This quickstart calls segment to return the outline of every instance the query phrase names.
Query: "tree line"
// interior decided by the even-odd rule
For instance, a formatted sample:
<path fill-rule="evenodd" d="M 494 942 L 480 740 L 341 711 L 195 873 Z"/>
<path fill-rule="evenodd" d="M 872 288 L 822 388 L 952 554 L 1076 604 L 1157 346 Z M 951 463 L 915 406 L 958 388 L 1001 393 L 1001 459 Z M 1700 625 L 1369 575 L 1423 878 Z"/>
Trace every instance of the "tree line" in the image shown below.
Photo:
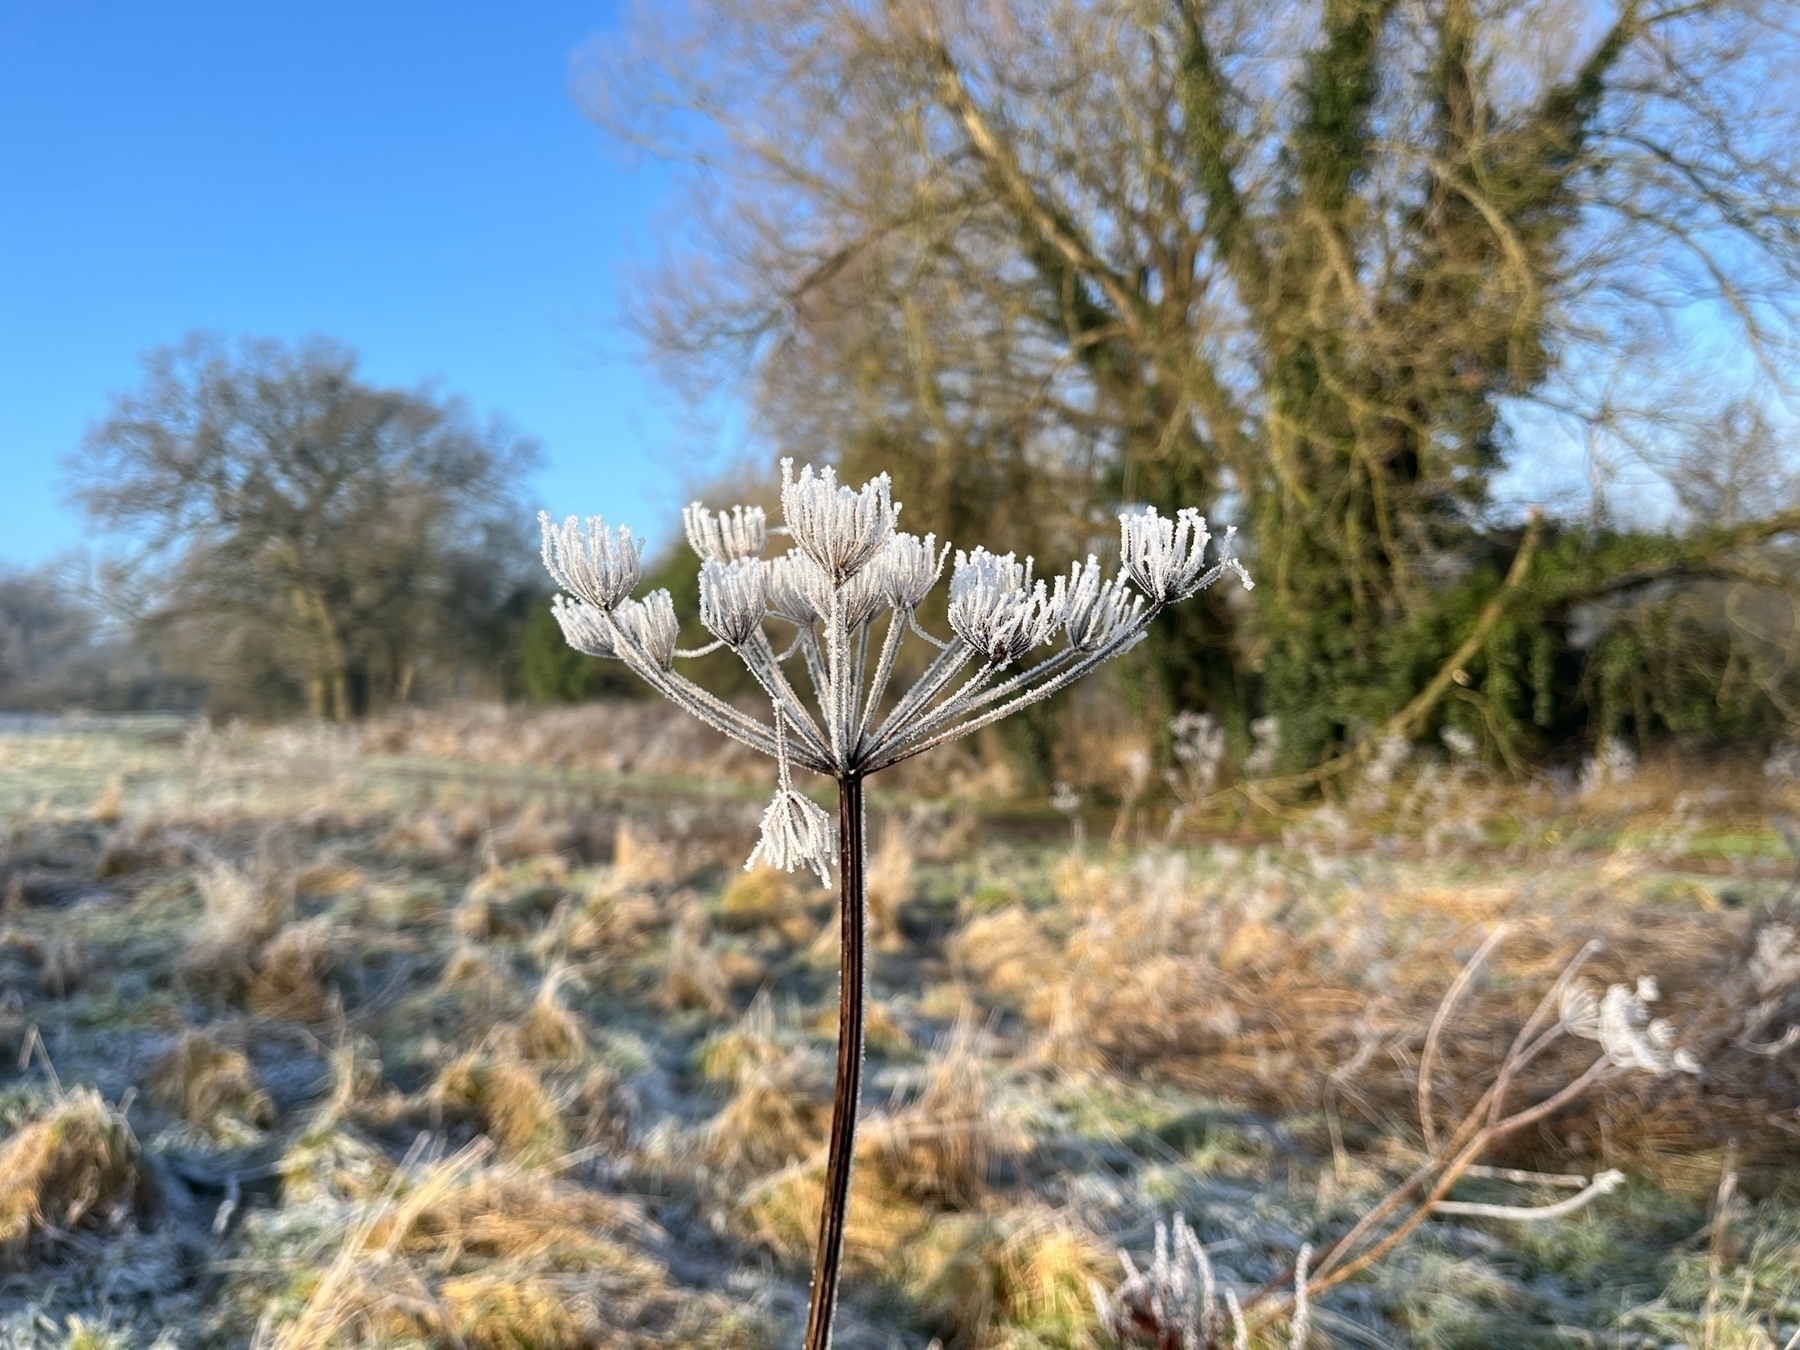
<path fill-rule="evenodd" d="M 1243 744 L 1252 719 L 1277 719 L 1284 767 L 1305 771 L 1381 738 L 1457 725 L 1510 762 L 1603 734 L 1721 739 L 1784 734 L 1799 707 L 1797 679 L 1790 387 L 1800 294 L 1800 35 L 1791 5 L 1750 0 L 1631 0 L 1548 6 L 1529 0 L 880 0 L 691 0 L 656 10 L 591 52 L 583 91 L 590 113 L 613 134 L 688 170 L 693 193 L 663 265 L 641 277 L 637 322 L 648 349 L 678 382 L 746 392 L 771 440 L 803 456 L 836 456 L 850 475 L 889 468 L 919 527 L 994 538 L 1052 559 L 1105 550 L 1111 513 L 1124 503 L 1194 504 L 1242 525 L 1259 589 L 1247 600 L 1223 591 L 1155 644 L 1138 675 L 1147 705 L 1214 710 Z M 1580 446 L 1597 481 L 1619 465 L 1662 471 L 1661 518 L 1630 514 L 1624 494 L 1530 518 L 1501 494 L 1558 445 Z"/>

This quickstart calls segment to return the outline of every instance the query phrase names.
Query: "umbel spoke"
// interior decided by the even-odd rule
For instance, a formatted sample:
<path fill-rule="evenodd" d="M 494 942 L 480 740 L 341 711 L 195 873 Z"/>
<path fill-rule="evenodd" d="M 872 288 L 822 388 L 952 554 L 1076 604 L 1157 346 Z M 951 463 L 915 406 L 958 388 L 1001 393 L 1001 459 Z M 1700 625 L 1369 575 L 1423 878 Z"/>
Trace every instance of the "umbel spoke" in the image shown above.
<path fill-rule="evenodd" d="M 1120 515 L 1119 574 L 1107 579 L 1093 555 L 1049 581 L 1034 576 L 1035 561 L 978 549 L 955 553 L 949 581 L 949 636 L 941 639 L 918 624 L 917 610 L 942 577 L 951 547 L 897 530 L 900 509 L 885 473 L 854 489 L 838 483 L 833 467 L 795 469 L 783 459 L 781 503 L 789 551 L 765 559 L 774 530 L 759 506 L 715 512 L 696 502 L 682 513 L 687 539 L 700 559 L 700 616 L 714 642 L 688 652 L 677 647 L 679 623 L 667 590 L 636 598 L 643 547 L 627 528 L 571 517 L 559 525 L 541 514 L 544 563 L 562 590 L 552 609 L 570 645 L 597 658 L 620 660 L 650 687 L 715 730 L 776 760 L 777 789 L 746 865 L 812 870 L 826 886 L 836 866 L 840 893 L 840 997 L 837 1071 L 806 1348 L 827 1350 L 836 1308 L 857 1121 L 865 998 L 866 849 L 863 796 L 867 776 L 973 732 L 1057 693 L 1136 645 L 1159 612 L 1234 573 L 1247 588 L 1252 580 L 1230 550 L 1230 530 L 1208 560 L 1212 538 L 1197 511 L 1183 509 L 1171 520 L 1151 509 Z M 739 656 L 769 703 L 767 719 L 714 695 L 677 671 L 675 663 L 724 648 Z M 795 766 L 831 778 L 837 788 L 838 821 L 793 785 Z M 909 637 L 931 652 L 920 675 L 889 699 Z M 798 663 L 811 704 L 788 669 Z"/>

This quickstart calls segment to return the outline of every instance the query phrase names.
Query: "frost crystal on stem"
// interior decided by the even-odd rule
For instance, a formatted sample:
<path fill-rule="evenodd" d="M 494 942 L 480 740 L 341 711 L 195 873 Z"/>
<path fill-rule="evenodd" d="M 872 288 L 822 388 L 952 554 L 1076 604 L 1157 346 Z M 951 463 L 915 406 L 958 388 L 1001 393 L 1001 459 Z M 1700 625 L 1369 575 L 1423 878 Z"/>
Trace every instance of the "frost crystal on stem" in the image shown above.
<path fill-rule="evenodd" d="M 812 869 L 826 886 L 838 866 L 842 909 L 838 1079 L 806 1350 L 829 1347 L 847 1209 L 861 1058 L 865 910 L 863 784 L 868 775 L 978 730 L 1053 695 L 1138 643 L 1159 611 L 1234 572 L 1248 585 L 1249 577 L 1227 550 L 1208 567 L 1206 523 L 1190 509 L 1169 520 L 1149 511 L 1120 516 L 1120 574 L 1107 578 L 1092 554 L 1049 584 L 1033 577 L 1034 562 L 977 548 L 955 554 L 948 599 L 948 639 L 920 628 L 915 614 L 941 578 L 951 547 L 895 530 L 899 510 L 885 473 L 855 489 L 839 484 L 834 468 L 801 468 L 783 460 L 781 502 L 790 551 L 763 561 L 771 529 L 760 507 L 715 512 L 696 502 L 682 514 L 688 540 L 700 558 L 700 618 L 718 642 L 692 653 L 678 649 L 679 623 L 668 591 L 631 598 L 641 574 L 641 546 L 628 529 L 541 515 L 544 565 L 567 594 L 553 600 L 553 612 L 571 646 L 592 656 L 617 658 L 659 693 L 721 733 L 777 760 L 777 785 L 748 864 Z M 723 645 L 738 655 L 771 705 L 767 720 L 706 690 L 677 671 L 677 661 Z M 793 765 L 832 777 L 838 788 L 838 821 L 794 787 Z M 910 662 L 901 651 L 909 638 L 930 649 Z M 1067 640 L 1032 660 L 1061 631 Z"/>

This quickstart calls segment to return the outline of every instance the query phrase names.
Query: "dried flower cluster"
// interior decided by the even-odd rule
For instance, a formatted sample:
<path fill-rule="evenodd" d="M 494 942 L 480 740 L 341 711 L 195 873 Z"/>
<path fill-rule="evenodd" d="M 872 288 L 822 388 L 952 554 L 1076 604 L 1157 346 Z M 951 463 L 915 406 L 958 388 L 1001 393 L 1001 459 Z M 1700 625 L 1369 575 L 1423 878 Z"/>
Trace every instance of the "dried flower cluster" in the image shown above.
<path fill-rule="evenodd" d="M 1653 1018 L 1647 1005 L 1660 998 L 1656 980 L 1648 976 L 1640 978 L 1635 989 L 1622 984 L 1611 984 L 1602 996 L 1581 985 L 1571 983 L 1562 995 L 1560 1012 L 1563 1029 L 1573 1035 L 1600 1043 L 1611 1065 L 1623 1069 L 1640 1069 L 1660 1076 L 1675 1072 L 1699 1073 L 1702 1066 L 1690 1051 L 1674 1046 L 1675 1028 L 1667 1019 Z"/>
<path fill-rule="evenodd" d="M 947 640 L 921 629 L 915 613 L 943 574 L 951 548 L 896 529 L 899 510 L 884 474 L 855 489 L 839 484 L 834 471 L 782 461 L 782 529 L 771 528 L 761 508 L 740 506 L 717 514 L 696 502 L 683 513 L 687 538 L 700 559 L 701 619 L 716 641 L 697 653 L 677 650 L 677 619 L 666 591 L 634 599 L 642 548 L 627 528 L 611 529 L 599 517 L 556 524 L 542 516 L 544 563 L 564 591 L 553 608 L 569 644 L 590 655 L 620 660 L 659 692 L 726 735 L 777 758 L 779 785 L 751 860 L 826 874 L 836 848 L 827 814 L 792 786 L 790 763 L 838 778 L 867 775 L 991 724 L 1066 687 L 1137 643 L 1160 609 L 1196 594 L 1231 572 L 1252 584 L 1224 538 L 1209 561 L 1212 537 L 1199 514 L 1185 509 L 1169 520 L 1150 508 L 1120 516 L 1120 574 L 1107 578 L 1093 555 L 1046 580 L 1035 574 L 1035 562 L 978 548 L 955 552 L 949 580 Z M 768 696 L 774 713 L 767 723 L 719 699 L 673 669 L 676 659 L 722 647 L 737 654 Z M 912 686 L 889 698 L 901 646 L 910 635 L 936 651 Z M 773 535 L 791 540 L 789 552 L 763 558 Z"/>

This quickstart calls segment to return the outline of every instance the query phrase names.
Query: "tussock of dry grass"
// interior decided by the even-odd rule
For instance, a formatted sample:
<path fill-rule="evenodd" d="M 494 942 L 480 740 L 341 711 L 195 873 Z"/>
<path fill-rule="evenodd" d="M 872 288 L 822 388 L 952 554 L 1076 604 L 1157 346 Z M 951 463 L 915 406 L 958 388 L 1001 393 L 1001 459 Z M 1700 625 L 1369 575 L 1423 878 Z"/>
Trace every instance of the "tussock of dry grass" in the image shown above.
<path fill-rule="evenodd" d="M 613 1070 L 603 1065 L 596 1065 L 588 1070 L 577 1084 L 567 1112 L 572 1142 L 582 1148 L 600 1147 L 613 1154 L 623 1153 L 632 1142 L 638 1106 L 631 1091 Z"/>
<path fill-rule="evenodd" d="M 562 949 L 572 956 L 586 958 L 635 956 L 649 946 L 655 935 L 669 923 L 667 908 L 647 893 L 628 891 L 618 892 L 602 887 L 591 890 L 569 924 L 562 940 Z"/>
<path fill-rule="evenodd" d="M 702 905 L 691 903 L 680 912 L 673 929 L 665 972 L 662 996 L 665 1005 L 674 1010 L 699 1010 L 716 1017 L 730 1016 L 736 1011 L 730 995 L 733 983 L 731 973 L 710 946 L 710 919 Z"/>
<path fill-rule="evenodd" d="M 662 1268 L 633 1249 L 631 1240 L 646 1231 L 641 1214 L 627 1203 L 507 1166 L 481 1167 L 478 1153 L 408 1169 L 355 1215 L 334 1258 L 314 1282 L 303 1306 L 277 1330 L 272 1343 L 281 1350 L 301 1350 L 411 1338 L 492 1350 L 576 1350 L 601 1345 L 658 1345 L 657 1327 L 668 1322 L 674 1304 Z"/>
<path fill-rule="evenodd" d="M 556 966 L 546 973 L 531 1006 L 519 1027 L 518 1042 L 520 1053 L 528 1062 L 552 1064 L 570 1064 L 581 1060 L 588 1052 L 588 1039 L 580 1016 L 564 1007 L 561 1001 L 561 987 L 574 977 L 568 967 Z"/>
<path fill-rule="evenodd" d="M 368 879 L 360 868 L 335 858 L 323 858 L 297 871 L 292 882 L 296 893 L 322 897 L 334 897 L 352 893 L 367 885 Z"/>
<path fill-rule="evenodd" d="M 673 887 L 683 879 L 687 871 L 674 848 L 663 842 L 640 824 L 624 818 L 616 828 L 612 857 L 611 884 L 620 888 L 656 889 Z"/>
<path fill-rule="evenodd" d="M 266 852 L 257 856 L 254 871 L 249 872 L 219 859 L 210 860 L 197 875 L 195 885 L 202 903 L 202 915 L 192 931 L 181 965 L 187 978 L 206 985 L 236 987 L 246 983 L 252 974 L 255 954 L 293 914 L 293 893 L 291 880 Z"/>
<path fill-rule="evenodd" d="M 915 895 L 915 859 L 905 831 L 898 821 L 891 820 L 883 830 L 880 843 L 869 861 L 866 892 L 868 920 L 872 937 L 881 949 L 898 950 L 905 946 L 899 923 L 901 910 Z"/>
<path fill-rule="evenodd" d="M 1016 905 L 993 915 L 980 915 L 959 926 L 947 945 L 947 952 L 957 967 L 998 999 L 1005 1001 L 1024 1001 L 1043 988 L 1046 976 L 1058 958 L 1056 947 L 1024 907 Z"/>
<path fill-rule="evenodd" d="M 994 1167 L 1018 1152 L 1025 1142 L 1017 1130 L 1008 1126 L 990 1091 L 993 1067 L 978 1056 L 976 1027 L 967 1019 L 960 1021 L 938 1049 L 921 1095 L 907 1106 L 870 1122 L 866 1138 L 859 1142 L 859 1152 L 895 1192 L 954 1209 L 978 1203 L 987 1192 Z"/>
<path fill-rule="evenodd" d="M 1009 1330 L 1043 1337 L 1022 1343 L 1091 1348 L 1102 1344 L 1088 1285 L 1113 1263 L 1096 1238 L 1061 1215 L 1040 1207 L 1029 1207 L 1000 1216 L 985 1214 L 940 1216 L 904 1253 L 904 1287 L 947 1350 L 1006 1344 Z"/>
<path fill-rule="evenodd" d="M 728 1211 L 729 1228 L 742 1240 L 762 1247 L 790 1267 L 803 1269 L 812 1256 L 824 1195 L 823 1158 L 793 1164 L 752 1185 Z M 896 1194 L 860 1173 L 851 1193 L 845 1231 L 844 1266 L 847 1275 L 865 1280 L 897 1271 L 900 1251 L 928 1226 L 928 1216 L 914 1199 Z"/>
<path fill-rule="evenodd" d="M 258 1013 L 295 1021 L 318 1022 L 332 1011 L 333 996 L 326 985 L 335 961 L 345 952 L 349 938 L 328 917 L 322 916 L 283 927 L 263 948 L 256 961 L 256 969 L 247 991 L 247 1004 Z"/>
<path fill-rule="evenodd" d="M 481 842 L 481 850 L 493 863 L 502 866 L 529 859 L 561 855 L 570 850 L 576 842 L 577 833 L 570 821 L 548 818 L 541 803 L 534 800 L 509 821 L 489 831 Z"/>
<path fill-rule="evenodd" d="M 737 1075 L 735 1092 L 702 1131 L 697 1148 L 700 1157 L 730 1175 L 741 1177 L 761 1174 L 807 1155 L 823 1143 L 829 1124 L 831 1095 L 829 1067 L 805 1049 L 795 1049 L 776 1061 L 749 1066 Z"/>
<path fill-rule="evenodd" d="M 153 1193 L 138 1167 L 139 1145 L 125 1118 L 91 1089 L 79 1087 L 16 1130 L 0 1149 L 0 1258 L 17 1261 L 31 1246 L 85 1228 L 107 1228 L 126 1222 L 147 1206 Z"/>
<path fill-rule="evenodd" d="M 736 1085 L 752 1073 L 784 1058 L 792 1044 L 779 1035 L 773 1002 L 765 993 L 754 998 L 742 1016 L 730 1028 L 712 1033 L 702 1042 L 696 1056 L 696 1063 L 703 1077 L 709 1081 Z"/>
<path fill-rule="evenodd" d="M 717 910 L 717 925 L 726 932 L 746 932 L 764 928 L 773 929 L 792 945 L 803 946 L 815 936 L 815 926 L 807 910 L 811 901 L 799 882 L 788 873 L 769 867 L 760 867 L 747 871 L 736 871 L 720 894 Z"/>
<path fill-rule="evenodd" d="M 533 1068 L 518 1057 L 517 1048 L 501 1038 L 499 1044 L 487 1050 L 463 1054 L 443 1068 L 425 1096 L 431 1118 L 444 1123 L 469 1125 L 491 1138 L 504 1156 L 522 1163 L 544 1162 L 566 1151 L 569 1142 L 559 1106 Z"/>
<path fill-rule="evenodd" d="M 509 991 L 510 982 L 506 971 L 487 948 L 475 942 L 461 941 L 452 949 L 443 964 L 439 979 L 440 988 L 480 999 L 486 1003 Z"/>
<path fill-rule="evenodd" d="M 242 1051 L 223 1046 L 202 1031 L 188 1030 L 156 1061 L 144 1082 L 148 1102 L 218 1137 L 241 1138 L 274 1124 L 275 1109 L 253 1066 Z"/>

